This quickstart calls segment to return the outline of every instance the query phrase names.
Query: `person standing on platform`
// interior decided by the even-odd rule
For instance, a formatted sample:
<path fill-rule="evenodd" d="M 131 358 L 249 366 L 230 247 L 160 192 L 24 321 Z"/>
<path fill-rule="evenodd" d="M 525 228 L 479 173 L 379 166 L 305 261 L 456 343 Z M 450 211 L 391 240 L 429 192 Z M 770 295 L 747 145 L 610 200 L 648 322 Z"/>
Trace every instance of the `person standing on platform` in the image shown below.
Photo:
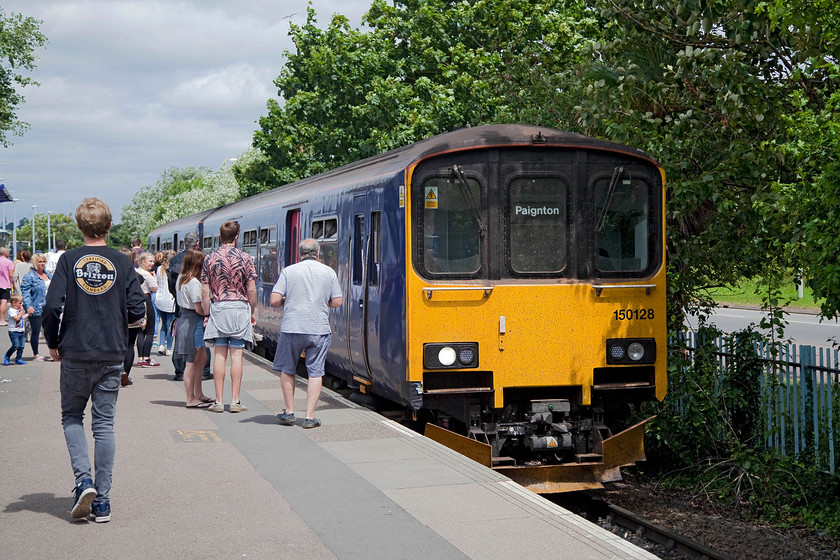
<path fill-rule="evenodd" d="M 133 266 L 126 256 L 106 245 L 105 239 L 112 225 L 111 211 L 104 202 L 95 198 L 85 198 L 75 211 L 76 223 L 84 238 L 84 246 L 68 251 L 59 259 L 43 310 L 44 335 L 53 360 L 61 363 L 60 382 L 62 425 L 75 479 L 75 502 L 70 515 L 75 519 L 89 518 L 98 523 L 110 521 L 111 515 L 109 496 L 115 452 L 114 419 L 123 363 L 128 343 L 128 324 L 145 317 L 145 298 Z M 91 426 L 95 445 L 93 477 L 83 420 L 87 402 L 91 401 Z"/>
<path fill-rule="evenodd" d="M 53 274 L 58 261 L 60 257 L 66 250 L 66 242 L 61 239 L 57 240 L 55 246 L 57 251 L 48 253 L 46 266 L 45 269 L 46 272 L 51 275 Z"/>
<path fill-rule="evenodd" d="M 12 345 L 5 354 L 4 361 L 5 366 L 11 365 L 11 360 L 12 356 L 16 351 L 17 355 L 14 364 L 19 365 L 26 365 L 22 358 L 23 351 L 25 347 L 25 320 L 28 316 L 22 307 L 23 299 L 20 294 L 13 294 L 10 298 L 10 307 L 8 313 L 8 332 Z"/>
<path fill-rule="evenodd" d="M 303 428 L 315 428 L 321 425 L 321 421 L 314 417 L 315 408 L 321 391 L 326 356 L 331 340 L 331 330 L 329 322 L 329 309 L 340 307 L 344 301 L 335 270 L 317 260 L 321 246 L 313 239 L 304 239 L 299 246 L 301 261 L 282 270 L 270 296 L 270 305 L 276 307 L 283 306 L 283 315 L 272 369 L 281 372 L 281 385 L 285 408 L 277 417 L 279 423 L 287 425 L 295 424 L 294 407 L 295 375 L 299 358 L 304 350 L 309 381 L 307 391 L 306 415 L 303 424 Z"/>
<path fill-rule="evenodd" d="M 188 232 L 184 237 L 184 251 L 178 253 L 170 259 L 168 271 L 168 283 L 170 293 L 177 294 L 178 289 L 176 284 L 178 276 L 182 271 L 184 257 L 189 249 L 198 246 L 198 236 L 192 232 Z M 183 381 L 183 376 L 185 368 L 185 363 L 180 355 L 173 353 L 172 357 L 172 361 L 175 372 L 174 377 L 174 381 Z M 211 357 L 209 348 L 205 348 L 206 356 L 204 373 L 202 379 L 206 380 L 214 378 L 210 368 Z M 178 307 L 176 300 L 175 319 L 178 320 L 180 313 L 180 307 Z M 177 330 L 174 337 L 177 338 Z"/>
<path fill-rule="evenodd" d="M 12 291 L 13 281 L 13 276 L 15 265 L 9 258 L 10 251 L 8 247 L 0 247 L 0 326 L 5 326 L 8 324 L 6 320 L 6 314 L 7 308 Z"/>
<path fill-rule="evenodd" d="M 246 342 L 253 343 L 252 327 L 257 300 L 256 287 L 256 270 L 251 256 L 236 248 L 240 228 L 238 222 L 230 221 L 220 226 L 220 238 L 221 246 L 204 261 L 201 278 L 202 290 L 202 303 L 207 320 L 204 339 L 214 346 L 213 369 L 216 401 L 208 410 L 215 412 L 224 412 L 223 395 L 226 361 L 229 353 L 231 363 L 230 368 L 232 399 L 229 412 L 241 412 L 248 409 L 239 399 L 243 372 L 243 352 Z"/>

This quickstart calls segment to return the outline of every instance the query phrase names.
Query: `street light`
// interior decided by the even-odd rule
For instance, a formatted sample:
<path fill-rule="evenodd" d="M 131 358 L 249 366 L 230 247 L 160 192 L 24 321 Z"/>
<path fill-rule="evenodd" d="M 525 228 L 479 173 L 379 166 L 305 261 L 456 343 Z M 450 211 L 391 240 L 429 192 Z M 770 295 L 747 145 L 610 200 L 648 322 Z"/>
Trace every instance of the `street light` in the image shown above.
<path fill-rule="evenodd" d="M 16 255 L 19 249 L 17 243 L 17 230 L 16 207 L 16 203 L 19 199 L 13 197 L 13 246 Z"/>
<path fill-rule="evenodd" d="M 51 243 L 54 247 L 54 243 L 52 243 L 51 230 L 51 222 L 50 224 L 51 214 L 55 212 L 53 211 L 47 211 L 48 223 L 48 233 L 47 248 L 47 252 L 51 252 L 51 246 L 50 248 Z"/>
<path fill-rule="evenodd" d="M 36 240 L 35 231 L 35 224 L 37 213 L 37 205 L 32 205 L 33 217 L 31 227 L 32 225 L 32 252 L 34 256 L 35 250 L 35 244 Z"/>

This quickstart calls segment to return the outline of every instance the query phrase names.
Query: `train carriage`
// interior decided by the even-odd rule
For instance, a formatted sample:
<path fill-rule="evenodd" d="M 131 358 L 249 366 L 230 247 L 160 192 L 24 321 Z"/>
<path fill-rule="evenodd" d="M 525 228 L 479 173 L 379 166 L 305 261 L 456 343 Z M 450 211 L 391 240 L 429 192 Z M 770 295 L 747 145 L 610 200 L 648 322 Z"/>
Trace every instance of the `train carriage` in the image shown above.
<path fill-rule="evenodd" d="M 157 228 L 149 235 L 150 243 L 166 242 L 193 219 L 207 250 L 217 247 L 218 226 L 232 218 L 240 222 L 239 246 L 254 257 L 260 279 L 256 330 L 262 349 L 272 352 L 282 311 L 268 307 L 268 295 L 281 267 L 298 261 L 297 244 L 307 236 L 322 242 L 322 260 L 336 270 L 344 293 L 344 305 L 331 314 L 333 338 L 327 362 L 328 373 L 361 392 L 398 404 L 429 424 L 425 433 L 541 493 L 593 487 L 618 476 L 618 467 L 643 459 L 643 422 L 615 434 L 630 404 L 664 398 L 666 383 L 664 228 L 664 172 L 650 156 L 630 147 L 548 128 L 519 125 L 495 125 L 463 129 L 444 134 Z"/>

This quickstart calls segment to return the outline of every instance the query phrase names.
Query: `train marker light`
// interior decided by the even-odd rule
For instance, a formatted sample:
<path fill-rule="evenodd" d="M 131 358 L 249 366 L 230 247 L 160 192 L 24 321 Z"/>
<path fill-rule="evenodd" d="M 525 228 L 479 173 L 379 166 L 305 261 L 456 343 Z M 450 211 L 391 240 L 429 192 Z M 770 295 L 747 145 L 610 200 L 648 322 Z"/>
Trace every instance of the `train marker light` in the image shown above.
<path fill-rule="evenodd" d="M 613 365 L 626 364 L 653 364 L 656 360 L 656 343 L 654 338 L 638 338 L 636 339 L 608 339 L 606 342 L 606 358 L 607 364 Z"/>
<path fill-rule="evenodd" d="M 643 345 L 637 342 L 633 342 L 628 348 L 628 355 L 631 360 L 635 361 L 639 361 L 644 357 L 645 351 Z"/>
<path fill-rule="evenodd" d="M 474 368 L 478 368 L 478 343 L 474 342 L 454 342 L 450 343 L 425 343 L 423 346 L 423 364 L 425 369 L 453 369 Z"/>

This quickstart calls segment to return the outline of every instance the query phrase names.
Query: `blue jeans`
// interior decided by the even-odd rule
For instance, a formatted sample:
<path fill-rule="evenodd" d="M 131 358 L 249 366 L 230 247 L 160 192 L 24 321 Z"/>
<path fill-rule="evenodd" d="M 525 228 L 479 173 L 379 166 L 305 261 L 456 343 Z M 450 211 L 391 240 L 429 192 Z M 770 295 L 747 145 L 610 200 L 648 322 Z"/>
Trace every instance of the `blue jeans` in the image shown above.
<path fill-rule="evenodd" d="M 9 335 L 12 345 L 12 347 L 6 352 L 5 357 L 11 359 L 12 354 L 17 350 L 17 355 L 16 359 L 21 360 L 25 346 L 25 332 L 9 331 Z"/>
<path fill-rule="evenodd" d="M 95 504 L 108 501 L 111 484 L 115 452 L 114 419 L 118 394 L 123 366 L 122 362 L 93 362 L 62 359 L 61 364 L 60 382 L 61 396 L 62 424 L 74 474 L 77 483 L 83 478 L 93 478 L 97 494 Z M 95 462 L 95 476 L 91 477 L 91 465 L 83 421 L 84 413 L 88 400 L 91 400 L 91 426 L 95 444 L 94 456 Z"/>
<path fill-rule="evenodd" d="M 173 336 L 170 331 L 172 323 L 175 317 L 174 312 L 170 312 L 162 311 L 158 309 L 157 312 L 160 318 L 160 329 L 157 331 L 158 335 L 158 345 L 171 350 L 173 347 Z"/>

